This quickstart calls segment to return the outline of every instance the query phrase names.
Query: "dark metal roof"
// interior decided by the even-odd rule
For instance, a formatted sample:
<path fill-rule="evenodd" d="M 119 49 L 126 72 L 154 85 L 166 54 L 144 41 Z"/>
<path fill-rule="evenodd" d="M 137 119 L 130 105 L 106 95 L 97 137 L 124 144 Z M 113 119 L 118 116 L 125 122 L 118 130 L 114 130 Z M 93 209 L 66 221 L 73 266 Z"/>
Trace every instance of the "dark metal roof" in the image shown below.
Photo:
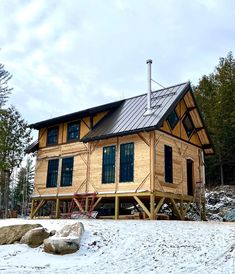
<path fill-rule="evenodd" d="M 184 96 L 187 91 L 191 89 L 189 82 L 184 83 L 152 92 L 151 104 L 154 109 L 154 114 L 147 116 L 143 116 L 146 111 L 147 101 L 146 94 L 124 100 L 120 104 L 120 106 L 108 115 L 97 124 L 92 131 L 89 132 L 81 141 L 87 142 L 93 140 L 108 138 L 113 136 L 124 135 L 138 132 L 143 130 L 148 131 L 161 126 L 163 121 L 175 107 L 179 100 Z"/>
<path fill-rule="evenodd" d="M 27 147 L 26 146 L 25 153 L 32 153 L 38 150 L 39 146 L 39 141 L 37 140 L 32 143 Z"/>
<path fill-rule="evenodd" d="M 29 125 L 30 128 L 36 129 L 40 129 L 40 128 L 52 126 L 60 123 L 67 122 L 77 119 L 86 117 L 87 116 L 94 115 L 99 112 L 111 110 L 116 108 L 125 100 L 122 100 L 118 101 L 102 105 L 84 110 L 76 112 L 61 116 L 46 120 L 42 121 Z"/>

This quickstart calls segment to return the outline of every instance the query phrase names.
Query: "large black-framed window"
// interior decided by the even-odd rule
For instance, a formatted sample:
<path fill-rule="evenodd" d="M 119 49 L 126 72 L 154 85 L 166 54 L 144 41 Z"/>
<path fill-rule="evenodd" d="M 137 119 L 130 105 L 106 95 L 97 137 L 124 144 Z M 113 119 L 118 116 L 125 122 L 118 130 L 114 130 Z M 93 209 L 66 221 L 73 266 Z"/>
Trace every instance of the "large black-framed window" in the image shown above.
<path fill-rule="evenodd" d="M 58 142 L 58 136 L 59 128 L 57 125 L 56 127 L 52 127 L 47 129 L 47 145 L 51 145 L 59 143 Z"/>
<path fill-rule="evenodd" d="M 191 118 L 189 114 L 186 114 L 183 120 L 183 124 L 188 137 L 190 137 L 193 132 L 195 128 Z"/>
<path fill-rule="evenodd" d="M 80 123 L 81 122 L 78 121 L 74 122 L 68 123 L 67 128 L 67 139 L 68 143 L 70 141 L 74 141 L 79 140 L 80 136 Z"/>
<path fill-rule="evenodd" d="M 111 146 L 103 147 L 103 151 L 102 170 L 102 183 L 105 184 L 110 183 L 114 183 L 115 181 L 115 168 L 116 150 L 116 146 L 112 145 L 114 146 Z"/>
<path fill-rule="evenodd" d="M 125 144 L 121 144 L 120 147 L 120 182 L 133 182 L 134 172 L 134 143 L 127 143 Z"/>
<path fill-rule="evenodd" d="M 176 110 L 173 110 L 170 114 L 167 119 L 170 126 L 172 130 L 174 129 L 179 120 L 179 118 L 177 114 Z"/>
<path fill-rule="evenodd" d="M 53 187 L 57 187 L 58 170 L 59 160 L 57 159 L 52 159 L 54 160 L 49 160 L 48 163 L 47 179 L 46 186 L 48 188 Z"/>
<path fill-rule="evenodd" d="M 74 158 L 72 157 L 68 158 L 63 158 L 62 161 L 61 179 L 61 186 L 72 186 L 73 172 L 73 166 Z"/>
<path fill-rule="evenodd" d="M 173 183 L 173 169 L 172 152 L 172 147 L 165 145 L 164 148 L 164 158 L 165 174 L 165 182 L 168 183 Z"/>

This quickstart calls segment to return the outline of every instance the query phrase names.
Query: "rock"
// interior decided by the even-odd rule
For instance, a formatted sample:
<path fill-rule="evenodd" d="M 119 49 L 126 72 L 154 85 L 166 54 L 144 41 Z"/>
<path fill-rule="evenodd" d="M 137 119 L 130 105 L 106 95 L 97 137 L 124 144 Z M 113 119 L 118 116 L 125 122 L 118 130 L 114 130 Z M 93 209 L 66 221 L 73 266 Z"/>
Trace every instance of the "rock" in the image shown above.
<path fill-rule="evenodd" d="M 67 225 L 63 227 L 60 231 L 57 231 L 55 235 L 45 240 L 44 241 L 44 251 L 48 253 L 56 254 L 61 255 L 73 253 L 79 250 L 81 237 L 84 232 L 84 227 L 82 223 L 78 222 L 71 225 Z"/>
<path fill-rule="evenodd" d="M 51 230 L 49 234 L 50 234 L 50 237 L 55 235 L 56 234 L 56 230 Z"/>
<path fill-rule="evenodd" d="M 66 237 L 70 236 L 81 237 L 81 236 L 84 232 L 84 227 L 82 223 L 78 222 L 75 223 L 71 225 L 66 225 L 60 230 L 56 232 L 55 236 L 58 237 Z"/>
<path fill-rule="evenodd" d="M 72 239 L 66 238 L 53 238 L 54 236 L 45 240 L 44 241 L 44 250 L 45 252 L 54 254 L 59 255 L 70 254 L 76 252 L 80 247 L 79 242 L 79 238 L 70 238 Z"/>
<path fill-rule="evenodd" d="M 35 248 L 41 245 L 45 239 L 49 238 L 50 234 L 45 228 L 41 227 L 37 228 L 35 228 L 28 231 L 21 239 L 20 243 L 26 244 L 31 247 L 34 248 Z"/>
<path fill-rule="evenodd" d="M 235 222 L 235 209 L 231 209 L 231 210 L 226 213 L 228 214 L 225 214 L 224 218 L 223 216 L 223 221 Z"/>
<path fill-rule="evenodd" d="M 12 244 L 18 241 L 20 241 L 23 236 L 30 230 L 35 228 L 42 227 L 40 224 L 26 224 L 22 225 L 16 225 L 1 227 L 0 230 L 0 245 L 8 244 Z"/>

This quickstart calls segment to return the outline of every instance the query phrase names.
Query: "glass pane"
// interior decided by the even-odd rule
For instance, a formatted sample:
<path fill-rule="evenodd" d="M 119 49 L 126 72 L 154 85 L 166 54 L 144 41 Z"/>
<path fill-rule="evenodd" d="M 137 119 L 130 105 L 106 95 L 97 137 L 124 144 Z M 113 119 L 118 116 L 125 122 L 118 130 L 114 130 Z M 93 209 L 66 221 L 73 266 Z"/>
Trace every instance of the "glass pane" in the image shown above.
<path fill-rule="evenodd" d="M 173 111 L 172 111 L 170 115 L 168 117 L 168 121 L 170 125 L 171 129 L 175 129 L 174 128 L 179 120 L 178 116 L 175 110 Z"/>

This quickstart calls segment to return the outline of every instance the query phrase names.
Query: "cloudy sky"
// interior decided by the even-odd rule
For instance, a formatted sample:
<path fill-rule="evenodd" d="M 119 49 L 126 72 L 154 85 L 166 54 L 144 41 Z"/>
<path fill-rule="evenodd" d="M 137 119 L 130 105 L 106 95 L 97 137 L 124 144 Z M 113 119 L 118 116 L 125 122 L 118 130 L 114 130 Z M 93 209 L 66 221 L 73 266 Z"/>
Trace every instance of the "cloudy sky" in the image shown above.
<path fill-rule="evenodd" d="M 146 88 L 146 66 L 145 62 L 147 58 L 153 59 L 153 78 L 165 86 L 171 85 L 190 80 L 193 84 L 197 84 L 199 78 L 204 74 L 210 73 L 218 62 L 219 57 L 226 56 L 231 49 L 235 55 L 235 0 L 196 0 L 192 1 L 184 0 L 105 0 L 94 1 L 83 0 L 0 0 L 0 62 L 14 75 L 9 85 L 15 88 L 9 100 L 20 110 L 25 119 L 30 123 L 120 99 L 126 97 L 144 93 Z M 154 85 L 152 89 L 158 89 L 158 85 Z"/>

